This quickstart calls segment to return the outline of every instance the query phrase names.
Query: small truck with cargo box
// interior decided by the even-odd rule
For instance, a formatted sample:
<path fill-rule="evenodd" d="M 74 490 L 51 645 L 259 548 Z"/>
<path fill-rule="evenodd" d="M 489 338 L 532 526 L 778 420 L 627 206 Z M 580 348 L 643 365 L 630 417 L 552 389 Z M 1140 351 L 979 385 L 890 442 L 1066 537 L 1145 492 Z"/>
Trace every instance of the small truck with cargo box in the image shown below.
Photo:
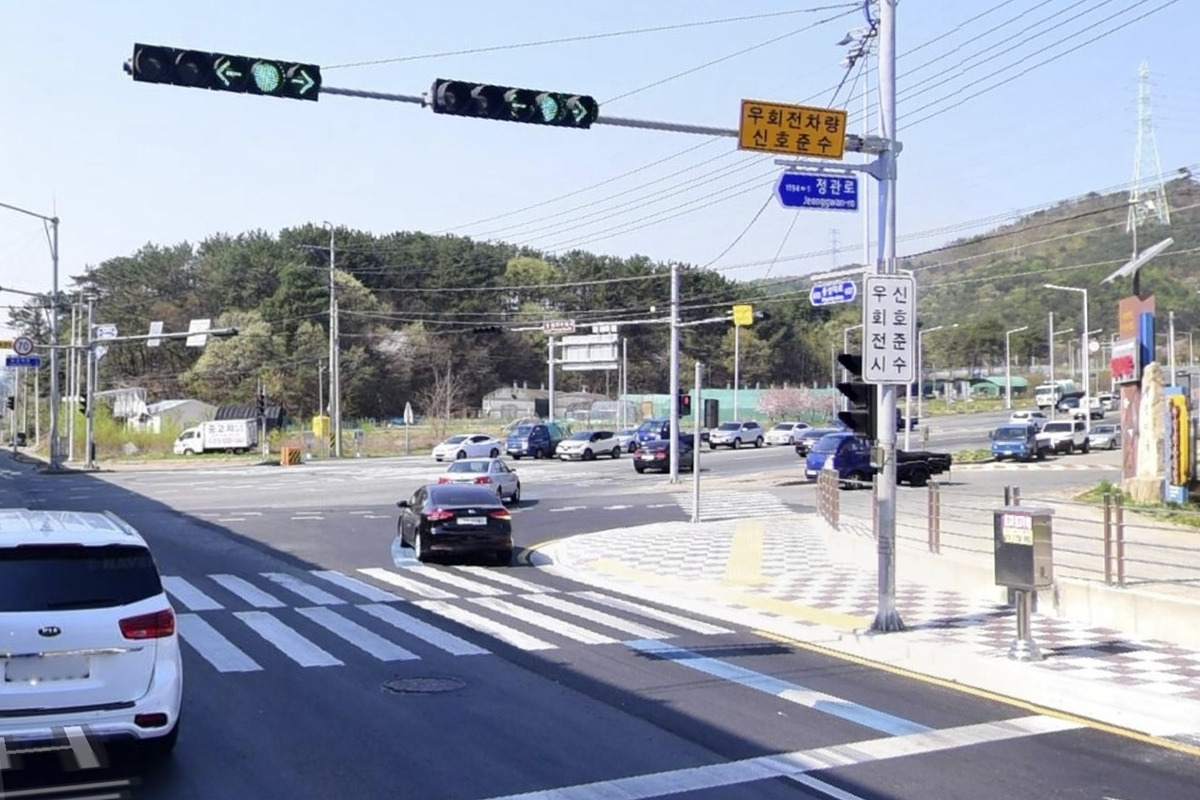
<path fill-rule="evenodd" d="M 234 420 L 216 420 L 203 422 L 199 425 L 185 430 L 177 437 L 173 447 L 174 455 L 193 455 L 214 451 L 237 452 L 246 452 L 258 445 L 258 425 L 255 419 L 238 419 Z"/>

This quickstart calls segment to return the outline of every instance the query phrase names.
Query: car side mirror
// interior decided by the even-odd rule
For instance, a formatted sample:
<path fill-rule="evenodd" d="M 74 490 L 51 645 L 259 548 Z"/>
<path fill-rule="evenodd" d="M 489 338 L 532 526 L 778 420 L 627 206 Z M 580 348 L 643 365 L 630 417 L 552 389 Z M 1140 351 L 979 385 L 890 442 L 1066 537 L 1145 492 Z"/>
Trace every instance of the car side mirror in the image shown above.
<path fill-rule="evenodd" d="M 396 505 L 400 508 L 407 508 L 411 507 L 409 500 L 399 500 Z"/>

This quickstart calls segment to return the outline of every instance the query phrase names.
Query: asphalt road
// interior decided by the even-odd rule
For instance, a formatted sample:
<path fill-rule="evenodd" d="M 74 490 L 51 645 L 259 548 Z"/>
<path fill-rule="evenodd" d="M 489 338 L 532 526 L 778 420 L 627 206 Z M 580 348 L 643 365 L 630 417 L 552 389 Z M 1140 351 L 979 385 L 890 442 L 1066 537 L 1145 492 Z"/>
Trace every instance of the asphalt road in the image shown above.
<path fill-rule="evenodd" d="M 151 543 L 180 615 L 186 674 L 183 733 L 173 759 L 152 769 L 114 751 L 109 768 L 69 771 L 50 758 L 29 758 L 0 774 L 4 796 L 63 798 L 101 795 L 82 786 L 106 782 L 136 798 L 330 798 L 346 796 L 478 800 L 539 791 L 541 800 L 582 797 L 563 788 L 592 784 L 587 797 L 822 798 L 886 800 L 1037 797 L 1137 800 L 1189 797 L 1200 783 L 1197 758 L 1059 718 L 835 659 L 798 645 L 765 639 L 742 627 L 667 611 L 634 597 L 597 592 L 549 569 L 424 566 L 393 560 L 394 502 L 436 467 L 396 460 L 298 468 L 256 468 L 43 476 L 0 458 L 0 503 L 34 508 L 111 509 L 133 522 Z M 520 463 L 528 500 L 514 519 L 540 538 L 685 516 L 679 497 L 660 476 L 636 475 L 625 458 L 586 464 Z M 704 454 L 711 475 L 757 472 L 767 463 L 795 463 L 790 449 Z M 762 502 L 769 493 L 753 489 L 709 491 L 715 502 Z"/>

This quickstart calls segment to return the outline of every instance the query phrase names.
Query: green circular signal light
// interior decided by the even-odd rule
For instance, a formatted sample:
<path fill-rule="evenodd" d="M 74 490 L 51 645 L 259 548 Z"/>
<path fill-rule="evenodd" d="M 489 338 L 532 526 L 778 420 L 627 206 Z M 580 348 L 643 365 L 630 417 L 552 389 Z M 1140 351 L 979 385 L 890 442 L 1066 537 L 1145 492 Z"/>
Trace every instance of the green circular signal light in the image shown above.
<path fill-rule="evenodd" d="M 553 94 L 546 92 L 538 96 L 537 102 L 543 121 L 547 123 L 553 123 L 558 119 L 561 112 L 561 106 L 558 100 Z"/>
<path fill-rule="evenodd" d="M 276 63 L 265 61 L 257 61 L 251 67 L 251 76 L 256 87 L 262 94 L 272 94 L 278 91 L 283 85 L 283 74 L 281 68 Z"/>

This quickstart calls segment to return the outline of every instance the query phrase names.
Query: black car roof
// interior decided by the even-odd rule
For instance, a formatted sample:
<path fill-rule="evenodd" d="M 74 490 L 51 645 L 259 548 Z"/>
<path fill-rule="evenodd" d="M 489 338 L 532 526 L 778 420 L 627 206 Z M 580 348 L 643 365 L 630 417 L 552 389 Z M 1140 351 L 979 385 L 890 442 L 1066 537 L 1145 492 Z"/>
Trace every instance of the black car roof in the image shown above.
<path fill-rule="evenodd" d="M 493 490 L 477 486 L 445 484 L 433 484 L 428 487 L 428 493 L 431 501 L 440 506 L 501 506 L 501 502 Z"/>

